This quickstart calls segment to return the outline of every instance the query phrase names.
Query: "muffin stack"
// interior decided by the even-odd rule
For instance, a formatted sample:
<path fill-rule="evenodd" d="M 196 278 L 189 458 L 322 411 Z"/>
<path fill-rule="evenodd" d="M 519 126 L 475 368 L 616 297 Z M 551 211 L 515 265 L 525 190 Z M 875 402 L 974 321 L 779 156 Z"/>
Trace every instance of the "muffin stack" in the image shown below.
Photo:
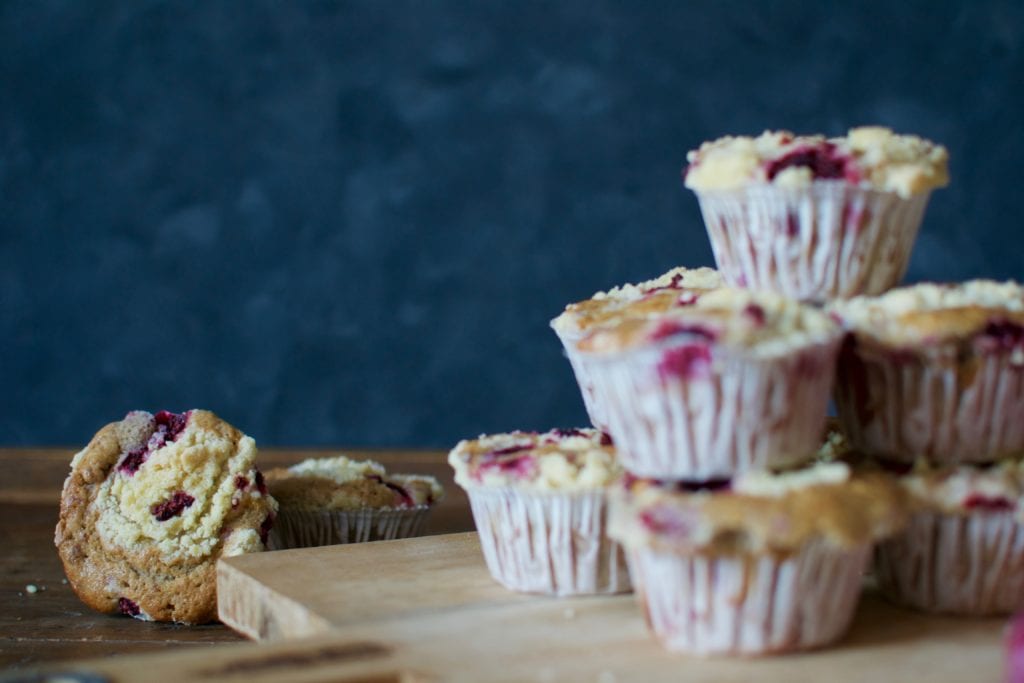
<path fill-rule="evenodd" d="M 1024 505 L 1024 303 L 1024 288 L 1016 284 L 977 280 L 955 285 L 919 284 L 872 298 L 860 297 L 830 305 L 832 312 L 851 331 L 841 355 L 836 397 L 840 418 L 853 446 L 895 474 L 916 504 L 907 530 L 878 546 L 874 571 L 884 593 L 895 601 L 926 611 L 976 615 L 1008 613 L 1024 607 Z"/>
<path fill-rule="evenodd" d="M 627 475 L 613 496 L 610 534 L 626 548 L 633 583 L 652 632 L 667 648 L 694 653 L 764 654 L 819 646 L 838 639 L 850 623 L 874 543 L 902 529 L 908 516 L 907 495 L 891 475 L 819 457 L 844 329 L 815 303 L 886 291 L 903 275 L 930 189 L 946 183 L 945 150 L 918 138 L 898 136 L 885 129 L 865 127 L 837 140 L 769 132 L 757 138 L 723 138 L 692 153 L 685 183 L 697 192 L 720 271 L 718 277 L 674 271 L 672 292 L 645 285 L 620 288 L 568 308 L 552 324 L 566 348 L 593 421 L 611 435 Z"/>

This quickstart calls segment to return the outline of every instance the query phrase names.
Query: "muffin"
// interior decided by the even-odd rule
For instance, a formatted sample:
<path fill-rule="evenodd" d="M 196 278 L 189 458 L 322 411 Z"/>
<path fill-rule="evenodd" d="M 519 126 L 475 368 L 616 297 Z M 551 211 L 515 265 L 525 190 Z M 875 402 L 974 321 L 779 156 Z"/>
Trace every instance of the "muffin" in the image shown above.
<path fill-rule="evenodd" d="M 701 294 L 688 306 L 675 307 L 656 315 L 628 318 L 593 331 L 576 345 L 588 366 L 591 380 L 605 404 L 608 426 L 624 468 L 638 476 L 665 479 L 705 480 L 729 477 L 741 471 L 796 465 L 813 457 L 823 431 L 841 331 L 823 312 L 772 293 L 721 288 Z"/>
<path fill-rule="evenodd" d="M 606 537 L 606 487 L 622 473 L 608 437 L 595 429 L 552 430 L 543 434 L 519 431 L 460 441 L 448 456 L 458 484 L 466 489 L 488 569 L 495 580 L 511 590 L 555 595 L 612 594 L 631 589 L 620 547 Z"/>
<path fill-rule="evenodd" d="M 217 619 L 216 564 L 219 558 L 264 550 L 277 505 L 268 494 L 255 461 L 257 451 L 254 440 L 207 411 L 194 410 L 183 413 L 133 411 L 120 421 L 104 426 L 71 462 L 71 471 L 64 484 L 55 541 L 69 584 L 84 603 L 101 612 L 124 614 L 142 620 L 199 624 Z"/>
<path fill-rule="evenodd" d="M 914 511 L 906 530 L 879 544 L 876 550 L 875 572 L 881 591 L 894 602 L 925 611 L 975 616 L 1014 613 L 1024 606 L 1024 463 L 1018 456 L 987 467 L 972 465 L 932 467 L 921 461 L 911 469 L 904 467 L 900 482 L 913 500 Z"/>
<path fill-rule="evenodd" d="M 843 426 L 854 447 L 870 455 L 910 463 L 921 457 L 933 464 L 990 462 L 1024 451 L 1024 289 L 1018 283 L 975 280 L 959 284 L 923 284 L 897 289 L 879 297 L 860 297 L 832 305 L 831 312 L 851 332 L 840 354 L 835 399 Z"/>
<path fill-rule="evenodd" d="M 916 136 L 899 135 L 879 126 L 852 129 L 846 137 L 798 136 L 788 132 L 766 132 L 757 137 L 723 137 L 689 152 L 684 184 L 696 192 L 718 267 L 728 284 L 777 291 L 801 300 L 816 301 L 865 294 L 880 294 L 898 283 L 904 274 L 931 190 L 948 184 L 946 149 Z"/>
<path fill-rule="evenodd" d="M 750 472 L 725 482 L 686 485 L 631 479 L 613 493 L 610 534 L 625 547 L 636 593 L 650 630 L 666 649 L 694 654 L 761 655 L 813 648 L 836 641 L 846 632 L 855 611 L 873 541 L 899 530 L 906 516 L 904 497 L 892 478 L 881 473 L 854 471 L 848 464 L 834 461 L 784 473 Z"/>
<path fill-rule="evenodd" d="M 434 477 L 416 475 L 388 474 L 383 466 L 373 461 L 355 461 L 343 456 L 327 458 L 311 458 L 287 468 L 278 468 L 268 471 L 266 479 L 268 488 L 280 505 L 280 511 L 270 538 L 270 548 L 274 550 L 406 538 L 419 535 L 428 512 L 443 496 L 443 490 Z"/>
<path fill-rule="evenodd" d="M 595 294 L 590 299 L 568 305 L 562 313 L 551 321 L 551 326 L 562 343 L 580 389 L 589 418 L 595 427 L 606 431 L 608 426 L 602 403 L 589 376 L 586 358 L 577 352 L 575 344 L 596 327 L 611 324 L 627 315 L 637 316 L 660 312 L 679 305 L 686 305 L 703 291 L 722 286 L 721 278 L 714 269 L 704 267 L 695 269 L 677 267 L 654 279 L 636 284 L 628 284 Z"/>

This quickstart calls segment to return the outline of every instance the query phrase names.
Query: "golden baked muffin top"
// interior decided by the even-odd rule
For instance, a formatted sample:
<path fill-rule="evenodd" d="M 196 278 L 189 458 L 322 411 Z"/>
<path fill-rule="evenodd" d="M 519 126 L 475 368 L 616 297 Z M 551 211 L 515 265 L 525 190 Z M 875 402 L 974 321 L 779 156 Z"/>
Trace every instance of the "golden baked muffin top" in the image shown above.
<path fill-rule="evenodd" d="M 819 462 L 805 468 L 778 473 L 766 472 L 745 473 L 730 480 L 692 485 L 626 478 L 621 487 L 612 487 L 612 511 L 609 534 L 627 546 L 644 546 L 686 554 L 739 554 L 769 552 L 784 553 L 795 552 L 811 541 L 822 540 L 836 547 L 851 548 L 895 533 L 905 524 L 909 509 L 905 493 L 891 476 L 879 471 L 856 470 L 844 462 Z"/>
<path fill-rule="evenodd" d="M 979 512 L 1006 512 L 1015 514 L 1020 521 L 1024 520 L 1024 455 L 1003 459 L 995 463 L 985 465 L 971 464 L 934 466 L 922 459 L 911 465 L 899 463 L 885 463 L 884 467 L 894 474 L 911 498 L 916 509 L 949 514 L 963 515 Z"/>
<path fill-rule="evenodd" d="M 832 303 L 827 309 L 859 338 L 867 338 L 889 346 L 910 347 L 977 338 L 982 345 L 997 348 L 1019 345 L 1024 338 L 1024 289 L 1018 283 L 979 279 L 960 283 L 941 284 L 925 283 L 894 289 L 882 295 L 873 297 L 862 296 Z"/>
<path fill-rule="evenodd" d="M 624 314 L 637 315 L 660 312 L 676 305 L 683 305 L 701 292 L 722 286 L 723 282 L 718 270 L 706 267 L 692 269 L 677 267 L 656 278 L 636 284 L 627 284 L 594 294 L 589 300 L 568 304 L 563 312 L 551 321 L 551 327 L 562 337 L 577 338 L 595 326 L 612 323 L 621 318 Z"/>
<path fill-rule="evenodd" d="M 434 477 L 419 475 L 388 474 L 382 465 L 373 461 L 354 461 L 343 455 L 329 458 L 311 458 L 287 468 L 277 468 L 267 472 L 266 481 L 271 493 L 283 509 L 314 510 L 356 510 L 364 508 L 400 509 L 431 505 L 443 498 L 443 489 Z"/>
<path fill-rule="evenodd" d="M 705 143 L 687 155 L 688 165 L 685 174 L 685 186 L 697 191 L 732 190 L 752 184 L 770 184 L 780 187 L 806 187 L 816 180 L 840 180 L 860 187 L 894 193 L 906 197 L 948 185 L 948 153 L 944 147 L 913 135 L 899 135 L 885 127 L 861 127 L 853 129 L 844 137 L 827 138 L 821 135 L 798 135 L 785 131 L 767 131 L 757 137 L 727 136 Z"/>
<path fill-rule="evenodd" d="M 596 328 L 576 345 L 581 352 L 599 354 L 621 352 L 632 348 L 661 343 L 670 340 L 690 339 L 704 346 L 722 346 L 768 356 L 785 353 L 811 344 L 828 342 L 838 337 L 840 329 L 828 316 L 815 308 L 770 292 L 756 292 L 744 289 L 721 287 L 692 298 L 687 305 L 677 305 L 666 310 L 639 315 L 629 315 L 633 303 L 624 309 L 621 321 Z"/>
<path fill-rule="evenodd" d="M 455 481 L 465 488 L 488 486 L 499 487 L 514 487 L 551 491 L 569 491 L 601 489 L 621 475 L 623 470 L 616 460 L 614 447 L 609 436 L 595 429 L 583 428 L 579 429 L 556 429 L 543 433 L 517 431 L 508 433 L 483 435 L 477 439 L 460 441 L 449 455 L 449 462 L 455 472 Z"/>

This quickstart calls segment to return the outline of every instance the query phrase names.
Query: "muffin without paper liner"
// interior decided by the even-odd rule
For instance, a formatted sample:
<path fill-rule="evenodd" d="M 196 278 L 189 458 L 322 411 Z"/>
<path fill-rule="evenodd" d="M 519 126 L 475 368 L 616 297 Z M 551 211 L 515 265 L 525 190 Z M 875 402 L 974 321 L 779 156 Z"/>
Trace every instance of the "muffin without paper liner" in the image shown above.
<path fill-rule="evenodd" d="M 846 137 L 827 139 L 822 136 L 796 136 L 788 132 L 767 132 L 755 138 L 729 136 L 707 143 L 689 154 L 684 184 L 696 192 L 718 267 L 727 284 L 772 290 L 800 300 L 818 301 L 864 294 L 880 294 L 898 283 L 904 274 L 930 192 L 948 183 L 946 149 L 920 138 L 896 134 L 882 127 L 864 127 L 851 130 Z"/>
<path fill-rule="evenodd" d="M 269 547 L 274 550 L 406 538 L 419 535 L 426 517 L 433 505 L 443 497 L 442 488 L 433 477 L 416 475 L 388 474 L 383 466 L 373 461 L 353 461 L 343 455 L 331 458 L 312 458 L 290 467 L 271 470 L 267 474 L 267 486 L 280 504 L 280 512 L 270 537 Z"/>
<path fill-rule="evenodd" d="M 592 380 L 604 402 L 609 424 L 623 467 L 637 476 L 665 479 L 707 480 L 725 478 L 742 471 L 796 465 L 813 458 L 823 432 L 841 330 L 821 311 L 771 293 L 722 288 L 701 294 L 691 304 L 642 318 L 630 318 L 596 329 L 576 346 L 587 360 Z"/>
<path fill-rule="evenodd" d="M 1024 289 L 1018 283 L 975 280 L 959 284 L 921 284 L 894 290 L 880 297 L 862 297 L 832 304 L 829 311 L 851 331 L 839 357 L 835 398 L 842 425 L 854 448 L 872 456 L 909 463 L 921 457 L 934 464 L 989 462 L 1024 451 Z"/>
<path fill-rule="evenodd" d="M 786 473 L 747 473 L 728 481 L 689 486 L 630 479 L 613 492 L 610 534 L 625 546 L 636 593 L 650 630 L 666 649 L 694 654 L 762 655 L 819 647 L 841 638 L 852 620 L 874 540 L 900 530 L 906 515 L 904 496 L 892 479 L 884 474 L 854 472 L 846 463 L 822 463 Z"/>
<path fill-rule="evenodd" d="M 629 579 L 620 547 L 606 536 L 606 487 L 621 474 L 610 439 L 595 429 L 570 429 L 543 433 L 515 432 L 485 436 L 460 442 L 448 455 L 457 483 L 467 491 L 488 570 L 495 580 L 511 590 L 562 596 L 617 593 L 630 590 Z"/>
<path fill-rule="evenodd" d="M 598 293 L 588 300 L 567 305 L 562 313 L 551 321 L 551 326 L 562 343 L 580 389 L 589 418 L 596 428 L 607 431 L 608 422 L 602 401 L 590 376 L 588 358 L 577 350 L 576 343 L 597 327 L 614 323 L 626 316 L 643 316 L 660 312 L 679 305 L 687 305 L 703 291 L 721 286 L 721 279 L 717 271 L 705 267 L 694 269 L 677 267 L 654 279 L 636 284 L 628 284 Z"/>
<path fill-rule="evenodd" d="M 208 411 L 194 410 L 183 413 L 132 411 L 122 420 L 105 426 L 71 462 L 71 471 L 64 484 L 55 541 L 70 586 L 85 604 L 103 613 L 121 613 L 144 621 L 171 621 L 190 624 L 206 623 L 217 618 L 216 569 L 218 558 L 263 551 L 278 504 L 268 495 L 255 461 L 257 451 L 254 440 Z"/>

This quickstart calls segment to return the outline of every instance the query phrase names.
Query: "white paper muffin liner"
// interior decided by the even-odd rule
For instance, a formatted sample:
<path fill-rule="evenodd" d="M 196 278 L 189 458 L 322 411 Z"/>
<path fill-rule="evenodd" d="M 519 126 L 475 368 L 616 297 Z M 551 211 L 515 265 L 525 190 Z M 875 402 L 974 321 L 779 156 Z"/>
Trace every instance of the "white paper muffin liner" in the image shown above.
<path fill-rule="evenodd" d="M 875 550 L 874 572 L 882 592 L 894 602 L 925 611 L 976 616 L 1013 613 L 1024 607 L 1024 528 L 1011 512 L 981 511 L 965 515 L 958 515 L 924 512 L 916 514 L 902 533 L 880 543 Z"/>
<path fill-rule="evenodd" d="M 621 547 L 606 536 L 607 506 L 604 491 L 570 492 L 533 492 L 516 489 L 479 487 L 466 489 L 488 569 L 495 580 L 514 591 L 555 595 L 611 594 L 630 591 L 631 587 Z"/>
<path fill-rule="evenodd" d="M 839 357 L 835 397 L 839 416 L 848 439 L 853 447 L 867 454 L 907 463 L 923 458 L 936 465 L 990 461 L 1024 450 L 1024 363 L 1016 359 L 1010 351 L 977 356 L 977 363 L 966 365 L 958 361 L 956 345 L 942 345 L 911 355 L 859 342 L 845 347 Z"/>
<path fill-rule="evenodd" d="M 816 540 L 794 555 L 778 557 L 769 554 L 731 557 L 689 556 L 642 547 L 629 550 L 629 564 L 637 596 L 650 629 L 666 649 L 692 654 L 757 655 L 794 651 L 826 645 L 842 637 L 851 623 L 859 599 L 863 572 L 870 559 L 870 545 L 842 551 Z"/>
<path fill-rule="evenodd" d="M 609 432 L 615 443 L 619 460 L 633 475 L 663 479 L 705 480 L 730 477 L 740 472 L 799 464 L 812 458 L 819 446 L 824 429 L 839 339 L 799 349 L 780 357 L 756 357 L 712 347 L 713 361 L 708 377 L 660 377 L 657 367 L 667 346 L 638 348 L 600 358 L 596 356 L 590 364 L 590 375 L 605 403 Z"/>
<path fill-rule="evenodd" d="M 586 411 L 593 426 L 607 433 L 608 421 L 601 398 L 597 393 L 597 389 L 592 378 L 587 356 L 576 349 L 576 344 L 581 336 L 565 335 L 556 329 L 555 331 L 563 345 L 566 356 L 571 366 L 582 396 Z"/>
<path fill-rule="evenodd" d="M 266 544 L 269 550 L 277 550 L 396 539 L 413 537 L 420 534 L 430 507 L 424 505 L 405 509 L 380 509 L 338 510 L 332 511 L 281 509 L 275 519 Z"/>
<path fill-rule="evenodd" d="M 929 196 L 926 192 L 905 199 L 895 194 L 860 188 L 841 181 L 815 181 L 805 188 L 786 188 L 769 185 L 753 185 L 736 190 L 696 192 L 718 267 L 726 283 L 737 286 L 771 290 L 803 301 L 820 301 L 863 294 L 880 294 L 897 284 L 904 275 Z"/>

